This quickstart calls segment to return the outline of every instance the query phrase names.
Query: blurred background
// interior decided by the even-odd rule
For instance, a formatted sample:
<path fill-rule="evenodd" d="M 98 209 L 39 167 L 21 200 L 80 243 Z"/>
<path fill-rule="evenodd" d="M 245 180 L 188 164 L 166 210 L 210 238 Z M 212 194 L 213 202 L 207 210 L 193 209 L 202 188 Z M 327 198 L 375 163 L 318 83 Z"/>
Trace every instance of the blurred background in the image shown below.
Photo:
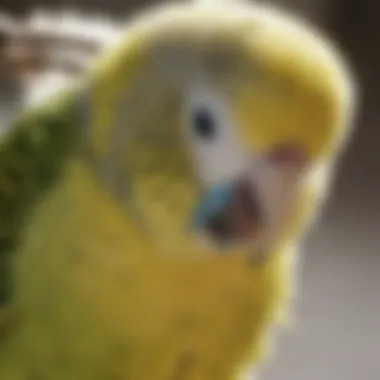
<path fill-rule="evenodd" d="M 380 378 L 380 152 L 380 41 L 380 0 L 273 0 L 311 20 L 327 32 L 340 44 L 355 70 L 361 90 L 361 104 L 355 133 L 350 146 L 342 161 L 333 192 L 321 222 L 312 232 L 306 242 L 300 270 L 301 280 L 301 293 L 296 305 L 296 324 L 293 330 L 282 333 L 276 349 L 276 356 L 263 371 L 262 377 L 266 380 L 374 380 Z M 24 17 L 36 7 L 44 6 L 49 9 L 76 8 L 91 14 L 95 13 L 123 17 L 148 4 L 158 2 L 153 0 L 44 0 L 0 0 L 0 11 L 4 15 L 18 18 L 21 25 Z M 12 117 L 20 106 L 20 82 L 9 67 L 15 68 L 14 64 L 2 66 L 0 53 L 0 125 L 6 126 L 6 119 Z M 9 33 L 8 19 L 0 19 L 0 52 Z M 78 62 L 68 62 L 72 71 L 81 71 Z M 34 68 L 42 63 L 32 59 Z M 7 29 L 2 35 L 1 26 Z M 29 32 L 24 32 L 24 40 Z"/>

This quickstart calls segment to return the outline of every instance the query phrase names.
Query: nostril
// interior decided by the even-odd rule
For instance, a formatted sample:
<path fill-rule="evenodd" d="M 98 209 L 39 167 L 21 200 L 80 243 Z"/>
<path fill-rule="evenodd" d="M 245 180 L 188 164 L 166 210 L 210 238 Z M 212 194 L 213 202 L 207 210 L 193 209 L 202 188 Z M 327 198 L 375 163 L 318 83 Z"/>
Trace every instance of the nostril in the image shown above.
<path fill-rule="evenodd" d="M 268 157 L 269 161 L 277 165 L 286 165 L 297 166 L 297 167 L 306 165 L 309 160 L 309 156 L 304 148 L 303 148 L 297 144 L 293 144 L 289 143 L 290 144 L 282 144 L 276 147 L 268 153 Z"/>

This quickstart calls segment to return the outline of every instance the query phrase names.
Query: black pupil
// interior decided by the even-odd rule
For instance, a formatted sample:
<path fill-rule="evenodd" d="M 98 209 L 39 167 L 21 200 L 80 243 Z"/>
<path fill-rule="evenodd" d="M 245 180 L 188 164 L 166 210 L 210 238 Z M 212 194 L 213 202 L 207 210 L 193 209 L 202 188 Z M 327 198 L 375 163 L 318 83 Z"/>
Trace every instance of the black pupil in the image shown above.
<path fill-rule="evenodd" d="M 195 111 L 193 119 L 193 123 L 195 131 L 197 135 L 203 138 L 207 138 L 208 139 L 214 137 L 214 136 L 216 132 L 216 124 L 214 119 L 211 113 L 207 110 L 202 109 L 200 110 Z"/>

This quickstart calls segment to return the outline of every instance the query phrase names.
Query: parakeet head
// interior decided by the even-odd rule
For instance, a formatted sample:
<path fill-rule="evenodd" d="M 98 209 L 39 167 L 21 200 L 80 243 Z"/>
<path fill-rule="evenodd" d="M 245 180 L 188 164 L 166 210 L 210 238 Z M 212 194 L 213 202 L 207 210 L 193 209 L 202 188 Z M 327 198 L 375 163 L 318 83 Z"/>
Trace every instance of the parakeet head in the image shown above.
<path fill-rule="evenodd" d="M 352 104 L 351 78 L 334 49 L 301 22 L 274 10 L 246 3 L 230 2 L 197 2 L 160 7 L 139 18 L 128 28 L 126 40 L 100 67 L 92 94 L 94 107 L 91 139 L 98 155 L 97 168 L 106 182 L 143 234 L 157 242 L 174 247 L 207 247 L 214 251 L 270 249 L 279 240 L 300 206 L 299 201 L 306 193 L 318 199 L 323 191 L 316 181 L 324 182 L 332 162 L 348 134 Z"/>

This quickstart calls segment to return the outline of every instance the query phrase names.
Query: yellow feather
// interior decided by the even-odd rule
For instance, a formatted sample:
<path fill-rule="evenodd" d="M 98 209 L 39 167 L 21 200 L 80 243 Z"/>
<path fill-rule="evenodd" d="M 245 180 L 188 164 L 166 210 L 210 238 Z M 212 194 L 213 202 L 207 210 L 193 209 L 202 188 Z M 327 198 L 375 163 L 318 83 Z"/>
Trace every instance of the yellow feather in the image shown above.
<path fill-rule="evenodd" d="M 126 42 L 102 62 L 92 78 L 93 92 L 90 144 L 94 147 L 101 169 L 120 170 L 109 184 L 87 163 L 76 157 L 66 163 L 64 174 L 32 215 L 22 243 L 15 255 L 14 269 L 14 305 L 21 319 L 13 335 L 0 346 L 0 380 L 29 380 L 31 376 L 48 380 L 236 380 L 270 353 L 270 335 L 272 327 L 286 319 L 293 283 L 296 246 L 326 192 L 332 162 L 349 131 L 349 116 L 353 93 L 347 73 L 333 49 L 328 49 L 302 26 L 245 4 L 232 2 L 219 7 L 220 13 L 194 4 L 163 7 L 138 20 L 128 28 Z M 305 177 L 285 227 L 262 262 L 252 260 L 251 252 L 235 248 L 222 253 L 214 249 L 202 250 L 194 244 L 194 237 L 188 230 L 189 215 L 201 193 L 201 187 L 189 164 L 189 152 L 181 136 L 181 127 L 184 115 L 183 99 L 173 70 L 180 67 L 171 61 L 170 49 L 182 57 L 184 67 L 191 69 L 194 62 L 203 63 L 214 53 L 232 64 L 232 70 L 220 74 L 210 69 L 206 78 L 225 94 L 239 127 L 238 132 L 248 151 L 264 154 L 281 142 L 291 140 L 301 145 L 310 155 L 315 170 Z M 115 198 L 113 190 L 120 185 L 128 185 L 128 190 Z M 162 70 L 160 58 L 172 62 L 167 71 Z M 119 130 L 129 132 L 122 139 L 114 132 Z"/>
<path fill-rule="evenodd" d="M 20 321 L 17 344 L 7 346 L 8 356 L 21 358 L 13 370 L 23 368 L 26 373 L 49 373 L 49 379 L 77 378 L 91 380 L 100 376 L 134 380 L 169 379 L 178 371 L 188 371 L 192 379 L 230 379 L 233 372 L 248 365 L 262 356 L 266 340 L 267 330 L 288 296 L 288 280 L 291 252 L 290 246 L 261 266 L 247 265 L 246 257 L 239 255 L 203 258 L 198 256 L 176 259 L 155 254 L 139 236 L 120 210 L 97 186 L 85 165 L 78 162 L 72 162 L 67 169 L 66 175 L 47 200 L 42 203 L 22 247 L 17 254 L 15 278 L 20 287 L 15 296 L 17 310 L 28 318 Z M 3 368 L 0 364 L 0 378 L 14 380 L 14 377 L 3 377 Z M 30 268 L 39 268 L 38 276 L 31 275 Z M 21 354 L 25 350 L 30 357 L 26 358 Z"/>

